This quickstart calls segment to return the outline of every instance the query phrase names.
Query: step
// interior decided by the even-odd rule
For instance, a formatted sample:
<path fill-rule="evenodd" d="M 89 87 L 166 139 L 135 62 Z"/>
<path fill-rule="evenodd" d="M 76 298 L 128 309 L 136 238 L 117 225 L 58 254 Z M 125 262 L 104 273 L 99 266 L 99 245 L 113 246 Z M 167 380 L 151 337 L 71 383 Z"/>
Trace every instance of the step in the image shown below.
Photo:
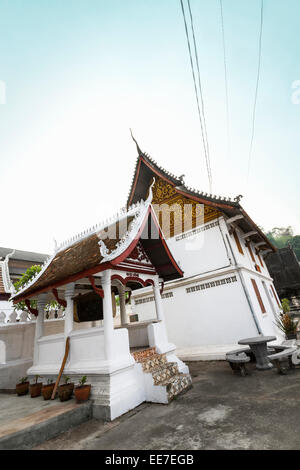
<path fill-rule="evenodd" d="M 189 390 L 192 386 L 192 379 L 190 375 L 191 374 L 179 374 L 176 376 L 174 376 L 168 379 L 163 383 L 160 385 L 165 385 L 167 390 L 168 398 L 169 402 L 177 396 L 184 393 Z"/>
<path fill-rule="evenodd" d="M 136 362 L 140 362 L 156 354 L 156 350 L 154 346 L 153 348 L 150 348 L 133 352 L 131 353 L 134 358 Z"/>
<path fill-rule="evenodd" d="M 167 359 L 165 354 L 155 354 L 150 357 L 143 360 L 144 361 L 139 361 L 142 366 L 144 372 L 149 373 L 158 368 L 160 368 L 166 364 L 167 363 Z"/>
<path fill-rule="evenodd" d="M 76 404 L 74 398 L 68 402 L 65 402 L 58 405 L 49 406 L 27 415 L 22 416 L 0 426 L 0 450 L 15 450 L 13 449 L 24 450 L 29 449 L 72 428 L 92 418 L 92 402 L 89 401 L 80 405 Z M 23 400 L 25 405 L 27 397 L 18 397 L 18 401 Z M 33 400 L 43 400 L 38 397 Z"/>
<path fill-rule="evenodd" d="M 158 367 L 158 368 L 151 371 L 152 377 L 153 377 L 154 385 L 159 385 L 163 382 L 164 382 L 169 378 L 179 374 L 178 366 L 176 362 L 169 362 L 160 367 Z"/>

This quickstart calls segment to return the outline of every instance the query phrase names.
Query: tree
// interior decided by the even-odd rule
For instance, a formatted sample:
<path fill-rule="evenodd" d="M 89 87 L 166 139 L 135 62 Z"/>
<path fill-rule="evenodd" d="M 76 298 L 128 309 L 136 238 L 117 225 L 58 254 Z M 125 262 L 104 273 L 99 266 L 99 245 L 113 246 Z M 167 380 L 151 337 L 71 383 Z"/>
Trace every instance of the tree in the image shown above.
<path fill-rule="evenodd" d="M 275 227 L 266 234 L 268 238 L 274 246 L 280 249 L 286 247 L 290 245 L 294 250 L 298 261 L 300 261 L 300 235 L 295 235 L 294 237 L 292 226 L 286 227 Z"/>
<path fill-rule="evenodd" d="M 14 284 L 14 285 L 16 292 L 20 291 L 36 274 L 40 272 L 42 268 L 41 267 L 40 265 L 34 265 L 30 267 L 29 267 Z M 24 311 L 28 313 L 29 314 L 30 313 L 25 303 L 25 301 L 20 301 L 20 302 L 14 305 L 14 310 L 23 312 Z M 50 301 L 46 306 L 46 310 L 54 309 L 58 309 L 59 308 L 59 304 L 55 301 Z M 38 303 L 34 300 L 31 301 L 31 306 L 32 308 L 36 308 L 37 304 Z"/>

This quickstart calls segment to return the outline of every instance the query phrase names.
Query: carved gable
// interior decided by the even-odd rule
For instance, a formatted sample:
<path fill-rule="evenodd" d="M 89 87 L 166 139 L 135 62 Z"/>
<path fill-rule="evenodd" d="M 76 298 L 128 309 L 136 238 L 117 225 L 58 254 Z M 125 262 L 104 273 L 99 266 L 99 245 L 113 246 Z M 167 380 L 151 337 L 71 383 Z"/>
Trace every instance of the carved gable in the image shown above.
<path fill-rule="evenodd" d="M 153 187 L 153 197 L 152 204 L 165 237 L 168 238 L 180 234 L 219 217 L 222 214 L 216 209 L 200 203 L 190 198 L 185 197 L 178 193 L 174 187 L 161 178 L 157 178 Z"/>

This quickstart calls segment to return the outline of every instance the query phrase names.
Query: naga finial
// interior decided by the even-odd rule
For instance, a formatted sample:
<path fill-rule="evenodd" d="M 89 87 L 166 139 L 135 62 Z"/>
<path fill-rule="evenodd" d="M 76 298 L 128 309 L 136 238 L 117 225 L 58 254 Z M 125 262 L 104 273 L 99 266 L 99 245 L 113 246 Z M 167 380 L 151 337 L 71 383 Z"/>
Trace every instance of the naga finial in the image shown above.
<path fill-rule="evenodd" d="M 130 129 L 131 136 L 136 145 L 139 156 L 142 155 L 143 155 L 143 153 L 140 148 L 136 140 L 133 135 L 131 128 Z"/>
<path fill-rule="evenodd" d="M 243 197 L 243 195 L 239 195 L 235 197 L 234 200 L 235 202 L 239 203 L 240 201 Z"/>

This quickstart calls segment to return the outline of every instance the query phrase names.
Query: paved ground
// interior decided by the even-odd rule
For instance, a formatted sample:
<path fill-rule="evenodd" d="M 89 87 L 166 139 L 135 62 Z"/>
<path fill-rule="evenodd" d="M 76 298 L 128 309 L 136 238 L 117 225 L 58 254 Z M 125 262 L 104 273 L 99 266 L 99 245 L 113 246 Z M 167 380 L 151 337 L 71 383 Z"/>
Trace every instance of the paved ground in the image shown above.
<path fill-rule="evenodd" d="M 233 375 L 227 362 L 194 362 L 189 364 L 193 379 L 193 388 L 184 395 L 179 397 L 169 405 L 144 404 L 111 423 L 92 420 L 77 427 L 37 447 L 37 449 L 138 449 L 167 450 L 218 449 L 300 449 L 300 369 L 293 370 L 286 376 L 279 376 L 275 370 L 261 372 L 254 370 L 252 363 L 250 366 L 252 374 L 244 378 Z"/>
<path fill-rule="evenodd" d="M 14 394 L 0 394 L 0 428 L 4 427 L 10 424 L 13 420 L 21 419 L 38 412 L 55 407 L 55 408 L 60 407 L 64 408 L 65 403 L 61 402 L 58 400 L 53 401 L 51 400 L 44 400 L 42 396 L 32 399 L 29 393 L 24 396 L 18 396 Z M 73 399 L 72 402 L 76 402 Z"/>

